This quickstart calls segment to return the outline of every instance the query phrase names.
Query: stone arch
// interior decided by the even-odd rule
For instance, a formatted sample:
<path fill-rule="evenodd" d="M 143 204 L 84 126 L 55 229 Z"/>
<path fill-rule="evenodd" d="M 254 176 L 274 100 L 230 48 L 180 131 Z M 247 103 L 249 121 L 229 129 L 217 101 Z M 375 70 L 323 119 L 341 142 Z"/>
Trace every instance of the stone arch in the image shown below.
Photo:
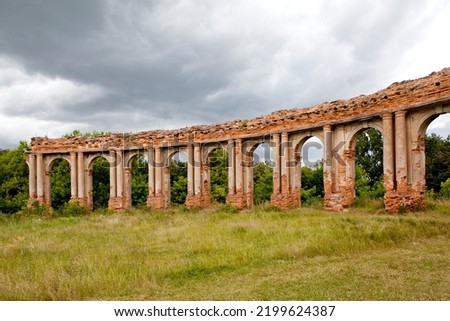
<path fill-rule="evenodd" d="M 145 184 L 146 185 L 144 193 L 145 197 L 145 201 L 140 200 L 142 201 L 138 204 L 140 205 L 144 204 L 148 198 L 149 194 L 148 183 L 148 173 L 149 175 L 148 166 L 148 153 L 141 149 L 135 149 L 124 152 L 124 196 L 125 208 L 130 208 L 135 205 L 133 198 L 133 178 L 135 174 L 134 172 L 136 169 L 133 165 L 133 161 L 138 158 L 142 158 L 147 165 L 144 164 L 144 178 L 146 179 Z"/>
<path fill-rule="evenodd" d="M 423 199 L 426 188 L 426 156 L 425 152 L 426 146 L 425 142 L 426 130 L 431 123 L 441 115 L 445 114 L 450 112 L 450 105 L 445 106 L 439 106 L 411 113 L 408 118 L 408 125 L 410 133 L 408 144 L 410 149 L 408 167 L 408 178 L 411 183 L 411 187 L 414 192 L 418 193 L 419 197 Z"/>
<path fill-rule="evenodd" d="M 188 161 L 189 155 L 187 148 L 183 147 L 173 147 L 168 149 L 167 149 L 165 153 L 164 152 L 165 156 L 163 160 L 164 167 L 165 166 L 170 166 L 170 161 L 177 153 L 184 155 Z"/>
<path fill-rule="evenodd" d="M 356 141 L 359 134 L 366 130 L 370 128 L 376 129 L 378 131 L 382 134 L 383 132 L 383 127 L 380 118 L 380 120 L 365 121 L 352 126 L 351 130 L 346 134 L 347 138 L 345 146 L 345 150 L 354 150 L 356 146 Z"/>
<path fill-rule="evenodd" d="M 216 142 L 212 143 L 207 143 L 202 145 L 202 161 L 203 163 L 207 163 L 211 154 L 217 150 L 220 149 L 224 149 L 222 150 L 227 151 L 227 144 L 223 142 Z"/>
<path fill-rule="evenodd" d="M 108 154 L 100 153 L 94 153 L 96 154 L 91 154 L 85 158 L 84 165 L 85 163 L 85 169 L 88 170 L 92 170 L 94 161 L 99 158 L 103 158 L 110 164 L 114 162 Z"/>
<path fill-rule="evenodd" d="M 448 113 L 450 113 L 450 106 L 437 106 L 437 107 L 420 112 L 414 113 L 415 119 L 412 120 L 411 129 L 411 137 L 412 141 L 421 141 L 425 139 L 425 134 L 428 127 L 431 123 L 441 115 Z"/>
<path fill-rule="evenodd" d="M 324 143 L 323 134 L 322 134 L 318 132 L 306 132 L 308 133 L 303 133 L 294 137 L 292 144 L 293 144 L 294 156 L 294 160 L 295 164 L 293 164 L 294 166 L 301 162 L 301 152 L 305 143 L 311 138 L 315 138 L 319 139 L 323 147 Z"/>
<path fill-rule="evenodd" d="M 67 161 L 70 165 L 70 167 L 74 166 L 74 164 L 72 164 L 72 159 L 71 161 L 70 155 L 66 154 L 58 154 L 54 155 L 46 156 L 45 169 L 46 172 L 50 172 L 51 171 L 55 161 L 59 159 L 63 159 Z"/>
<path fill-rule="evenodd" d="M 293 192 L 299 195 L 298 201 L 299 207 L 301 204 L 302 182 L 302 151 L 305 144 L 309 139 L 314 138 L 318 138 L 322 146 L 323 151 L 322 154 L 322 160 L 324 157 L 324 144 L 323 131 L 319 131 L 311 132 L 313 131 L 308 131 L 295 136 L 293 140 L 293 158 L 291 162 L 291 166 L 293 170 L 291 175 L 291 179 L 293 188 Z"/>
<path fill-rule="evenodd" d="M 124 155 L 124 167 L 127 168 L 131 167 L 132 162 L 135 157 L 140 156 L 144 157 L 144 159 L 149 157 L 148 156 L 145 152 L 145 150 L 137 149 L 133 150 L 130 150 L 125 152 Z"/>
<path fill-rule="evenodd" d="M 65 161 L 69 164 L 70 172 L 72 172 L 74 168 L 75 164 L 73 164 L 71 157 L 67 154 L 57 154 L 53 155 L 46 156 L 45 161 L 45 165 L 44 169 L 45 173 L 45 180 L 44 184 L 45 188 L 45 202 L 47 206 L 52 207 L 52 170 L 54 165 L 57 160 L 61 160 Z M 69 179 L 70 199 L 73 199 L 74 196 L 71 187 L 75 183 L 71 180 L 74 178 L 69 175 Z"/>
<path fill-rule="evenodd" d="M 262 145 L 270 146 L 269 147 L 268 155 L 265 152 L 264 159 L 269 155 L 269 160 L 272 152 L 273 154 L 273 143 L 270 138 L 270 136 L 264 136 L 243 141 L 242 148 L 243 189 L 245 199 L 246 207 L 250 207 L 254 205 L 255 180 L 254 177 L 254 164 L 255 150 Z M 272 181 L 272 190 L 273 188 L 273 179 Z M 270 164 L 272 168 L 274 164 Z"/>
<path fill-rule="evenodd" d="M 84 169 L 83 173 L 85 190 L 85 200 L 87 208 L 94 209 L 95 200 L 94 179 L 94 163 L 99 159 L 104 159 L 109 165 L 107 170 L 109 171 L 109 175 L 105 174 L 108 178 L 109 185 L 108 200 L 108 205 L 111 199 L 111 166 L 115 165 L 115 160 L 109 154 L 101 153 L 95 153 L 87 156 L 84 161 Z M 102 191 L 97 190 L 97 194 Z"/>
<path fill-rule="evenodd" d="M 223 142 L 216 142 L 214 143 L 207 143 L 202 146 L 202 165 L 201 163 L 202 171 L 201 175 L 202 179 L 202 186 L 203 206 L 209 206 L 212 201 L 217 201 L 217 199 L 213 199 L 214 191 L 216 191 L 220 202 L 225 202 L 228 192 L 228 179 L 229 174 L 228 173 L 225 179 L 225 183 L 224 189 L 217 185 L 213 185 L 213 181 L 211 175 L 211 171 L 216 170 L 212 163 L 217 163 L 226 164 L 227 170 L 229 170 L 228 165 L 228 156 L 227 145 Z M 211 155 L 218 150 L 222 150 L 225 158 L 223 160 L 215 161 L 211 162 Z"/>
<path fill-rule="evenodd" d="M 163 161 L 164 166 L 163 169 L 163 190 L 166 197 L 167 203 L 169 206 L 172 202 L 172 195 L 173 183 L 171 177 L 171 168 L 172 166 L 171 161 L 176 154 L 184 155 L 186 159 L 186 179 L 189 180 L 187 171 L 189 171 L 189 163 L 191 162 L 187 148 L 183 147 L 171 147 L 165 151 L 165 155 Z M 188 197 L 188 186 L 191 182 L 187 181 L 185 201 L 185 204 Z"/>
<path fill-rule="evenodd" d="M 383 127 L 381 123 L 377 122 L 365 122 L 357 126 L 355 126 L 348 136 L 349 138 L 346 143 L 346 147 L 344 151 L 344 159 L 346 164 L 345 183 L 342 191 L 344 195 L 344 206 L 349 206 L 353 204 L 356 198 L 355 179 L 356 181 L 356 147 L 357 141 L 360 136 L 364 132 L 369 129 L 373 129 L 377 131 L 381 136 L 382 140 L 384 140 L 383 131 Z M 383 157 L 382 159 L 382 165 L 383 163 Z"/>

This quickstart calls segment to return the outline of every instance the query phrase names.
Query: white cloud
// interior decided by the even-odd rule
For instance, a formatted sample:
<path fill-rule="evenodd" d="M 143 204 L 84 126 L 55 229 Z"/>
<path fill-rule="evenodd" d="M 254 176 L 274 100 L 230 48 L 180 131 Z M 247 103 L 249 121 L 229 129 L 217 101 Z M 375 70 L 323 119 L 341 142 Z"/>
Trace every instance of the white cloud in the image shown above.
<path fill-rule="evenodd" d="M 450 4 L 444 0 L 406 0 L 364 2 L 355 0 L 329 1 L 256 0 L 202 1 L 185 0 L 171 1 L 95 1 L 55 2 L 45 5 L 43 0 L 31 10 L 23 10 L 21 2 L 12 2 L 0 15 L 0 115 L 20 127 L 19 120 L 34 118 L 40 125 L 53 120 L 57 137 L 74 129 L 110 131 L 130 131 L 184 127 L 193 124 L 204 124 L 256 117 L 280 109 L 309 106 L 327 101 L 371 93 L 398 81 L 420 77 L 449 66 L 450 48 L 446 33 L 450 28 Z M 447 122 L 439 131 L 450 130 Z M 83 20 L 72 12 L 83 12 Z"/>
<path fill-rule="evenodd" d="M 434 133 L 444 138 L 447 138 L 448 135 L 450 135 L 450 114 L 443 114 L 445 115 L 441 115 L 436 119 L 432 122 L 430 124 L 427 129 L 427 134 Z"/>
<path fill-rule="evenodd" d="M 45 136 L 52 137 L 60 137 L 64 134 L 69 133 L 78 128 L 79 129 L 84 130 L 84 124 L 77 123 L 73 123 L 69 121 L 61 122 L 54 121 L 40 120 L 33 118 L 21 116 L 19 117 L 13 117 L 0 114 L 0 123 L 2 124 L 0 127 L 0 140 L 2 143 L 1 148 L 12 148 L 17 146 L 18 142 L 22 140 L 29 142 L 31 137 L 41 137 Z"/>
<path fill-rule="evenodd" d="M 52 118 L 52 113 L 61 108 L 70 108 L 76 105 L 96 100 L 104 96 L 107 91 L 101 87 L 96 85 L 87 85 L 58 77 L 54 78 L 48 77 L 41 74 L 29 74 L 17 63 L 10 59 L 4 57 L 0 57 L 0 112 L 11 116 L 20 115 L 31 115 L 41 119 Z"/>

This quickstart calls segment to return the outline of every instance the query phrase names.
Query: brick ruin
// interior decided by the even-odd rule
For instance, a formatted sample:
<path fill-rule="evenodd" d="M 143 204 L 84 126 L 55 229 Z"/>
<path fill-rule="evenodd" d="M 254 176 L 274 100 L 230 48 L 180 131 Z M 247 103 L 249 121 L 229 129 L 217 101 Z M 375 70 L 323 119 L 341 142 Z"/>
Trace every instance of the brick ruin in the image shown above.
<path fill-rule="evenodd" d="M 188 193 L 186 201 L 186 207 L 206 207 L 210 205 L 210 174 L 209 157 L 212 151 L 223 147 L 228 153 L 228 191 L 227 202 L 238 209 L 253 206 L 253 152 L 260 143 L 270 144 L 274 160 L 272 205 L 281 208 L 300 207 L 301 179 L 300 151 L 308 138 L 317 137 L 323 144 L 325 209 L 337 211 L 352 205 L 355 198 L 355 145 L 358 134 L 368 128 L 375 128 L 383 134 L 383 161 L 386 210 L 395 212 L 402 208 L 413 209 L 423 204 L 425 189 L 425 132 L 431 121 L 450 110 L 450 67 L 423 78 L 395 83 L 384 89 L 369 95 L 363 95 L 349 99 L 323 103 L 310 108 L 282 110 L 250 120 L 238 120 L 219 124 L 196 126 L 173 130 L 157 130 L 135 133 L 120 133 L 87 138 L 80 137 L 52 138 L 34 137 L 31 141 L 31 150 L 28 156 L 30 193 L 29 204 L 44 204 L 51 207 L 51 171 L 54 160 L 61 158 L 69 162 L 71 170 L 71 200 L 89 208 L 93 207 L 92 174 L 93 161 L 100 156 L 106 158 L 110 165 L 110 192 L 109 207 L 118 210 L 131 207 L 131 162 L 134 157 L 145 154 L 149 164 L 147 206 L 158 209 L 170 207 L 170 159 L 177 152 L 182 152 L 188 156 Z"/>

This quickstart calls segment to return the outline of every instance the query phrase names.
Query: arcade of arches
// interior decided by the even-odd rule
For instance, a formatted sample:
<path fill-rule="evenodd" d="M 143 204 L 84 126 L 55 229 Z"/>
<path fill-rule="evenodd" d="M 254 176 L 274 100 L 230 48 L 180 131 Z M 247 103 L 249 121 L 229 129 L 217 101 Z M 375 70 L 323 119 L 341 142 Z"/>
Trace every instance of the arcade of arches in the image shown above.
<path fill-rule="evenodd" d="M 337 211 L 351 205 L 355 198 L 354 184 L 355 166 L 354 143 L 357 135 L 366 128 L 376 128 L 383 136 L 383 168 L 385 191 L 385 208 L 389 211 L 397 211 L 401 208 L 414 209 L 423 202 L 425 189 L 425 132 L 430 122 L 440 115 L 450 111 L 450 67 L 423 78 L 393 84 L 387 88 L 370 95 L 320 104 L 311 108 L 284 110 L 250 120 L 236 121 L 213 125 L 197 126 L 176 130 L 151 131 L 132 134 L 114 134 L 88 138 L 78 137 L 53 139 L 37 137 L 32 139 L 27 162 L 29 167 L 30 206 L 37 203 L 51 206 L 51 164 L 58 158 L 67 160 L 70 165 L 71 200 L 92 209 L 92 162 L 99 157 L 103 157 L 109 161 L 110 190 L 109 207 L 117 210 L 129 208 L 131 204 L 131 160 L 137 155 L 144 155 L 148 162 L 148 191 L 147 206 L 154 208 L 167 208 L 170 204 L 170 159 L 177 151 L 187 155 L 187 188 L 186 207 L 206 207 L 210 205 L 210 153 L 219 148 L 226 150 L 228 155 L 228 189 L 227 202 L 238 209 L 253 205 L 253 152 L 258 144 L 269 143 L 273 157 L 273 191 L 271 202 L 275 207 L 284 208 L 300 206 L 300 161 L 298 153 L 305 141 L 314 135 L 323 142 L 324 176 L 324 205 L 326 209 Z"/>

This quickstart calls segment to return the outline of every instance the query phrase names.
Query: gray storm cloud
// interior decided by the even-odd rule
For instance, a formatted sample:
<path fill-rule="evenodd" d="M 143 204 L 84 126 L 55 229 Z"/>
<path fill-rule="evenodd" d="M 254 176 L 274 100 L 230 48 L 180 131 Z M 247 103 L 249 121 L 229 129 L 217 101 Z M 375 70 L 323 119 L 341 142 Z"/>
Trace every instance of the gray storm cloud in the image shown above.
<path fill-rule="evenodd" d="M 344 1 L 330 3 L 325 1 L 137 1 L 89 0 L 67 1 L 62 0 L 16 1 L 0 0 L 0 121 L 7 124 L 0 129 L 0 146 L 13 146 L 20 140 L 36 135 L 58 136 L 73 130 L 133 131 L 160 128 L 172 128 L 254 117 L 280 109 L 308 106 L 325 101 L 369 93 L 384 87 L 395 81 L 422 76 L 449 65 L 450 48 L 439 39 L 449 28 L 450 5 L 443 1 Z"/>

